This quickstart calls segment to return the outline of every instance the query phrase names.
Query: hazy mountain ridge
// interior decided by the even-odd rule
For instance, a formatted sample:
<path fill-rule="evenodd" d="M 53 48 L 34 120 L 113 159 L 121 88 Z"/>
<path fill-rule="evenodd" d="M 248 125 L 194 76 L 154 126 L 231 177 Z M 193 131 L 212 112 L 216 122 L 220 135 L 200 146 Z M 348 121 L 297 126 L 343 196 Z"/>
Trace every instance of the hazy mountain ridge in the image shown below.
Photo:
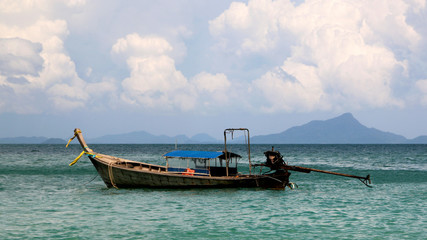
<path fill-rule="evenodd" d="M 282 133 L 260 136 L 256 136 L 251 139 L 251 142 L 258 143 L 307 144 L 380 144 L 407 143 L 408 139 L 400 135 L 381 131 L 374 128 L 368 128 L 356 120 L 351 113 L 346 113 L 342 115 L 325 121 L 315 120 L 303 125 L 290 128 Z"/>
<path fill-rule="evenodd" d="M 408 140 L 408 143 L 415 144 L 427 144 L 427 136 L 421 136 L 417 137 L 413 139 Z"/>
<path fill-rule="evenodd" d="M 48 139 L 49 138 L 43 137 L 12 137 L 8 138 L 0 138 L 0 143 L 11 144 L 40 144 Z"/>
<path fill-rule="evenodd" d="M 63 139 L 57 138 L 37 137 L 17 137 L 13 138 L 0 138 L 0 144 L 66 144 L 67 142 Z"/>
<path fill-rule="evenodd" d="M 381 131 L 375 128 L 369 128 L 363 125 L 348 112 L 337 117 L 327 120 L 315 120 L 299 126 L 292 127 L 280 133 L 274 134 L 253 136 L 250 143 L 257 144 L 427 144 L 427 136 L 422 136 L 412 139 L 408 139 L 403 136 L 388 132 Z M 88 144 L 172 144 L 176 143 L 183 144 L 213 144 L 222 143 L 223 140 L 216 139 L 205 133 L 198 134 L 192 137 L 188 137 L 185 135 L 179 135 L 172 137 L 164 135 L 154 135 L 144 131 L 137 131 L 128 133 L 107 135 L 91 139 L 87 139 Z M 0 138 L 0 143 L 5 144 L 66 144 L 65 140 L 56 138 L 36 137 L 18 137 L 14 138 Z"/>
<path fill-rule="evenodd" d="M 149 133 L 145 131 L 138 131 L 136 132 L 127 133 L 123 134 L 107 135 L 87 140 L 88 143 L 110 144 L 114 144 L 118 143 L 123 144 L 171 144 L 176 142 L 181 144 L 196 143 L 216 143 L 220 142 L 207 134 L 198 134 L 190 138 L 185 135 L 179 135 L 171 137 L 164 135 L 154 135 Z"/>

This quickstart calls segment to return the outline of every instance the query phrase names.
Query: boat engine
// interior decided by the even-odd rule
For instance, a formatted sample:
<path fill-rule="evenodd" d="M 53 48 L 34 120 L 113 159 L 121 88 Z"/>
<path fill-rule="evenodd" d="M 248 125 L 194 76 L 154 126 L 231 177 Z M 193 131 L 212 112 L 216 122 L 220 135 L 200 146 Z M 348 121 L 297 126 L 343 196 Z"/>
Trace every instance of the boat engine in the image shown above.
<path fill-rule="evenodd" d="M 279 151 L 275 151 L 273 146 L 272 149 L 272 150 L 264 152 L 264 154 L 266 157 L 266 161 L 264 164 L 264 166 L 266 166 L 270 168 L 272 170 L 277 170 L 282 169 L 282 165 L 286 165 L 283 159 L 283 157 Z"/>
<path fill-rule="evenodd" d="M 266 158 L 266 162 L 261 164 L 257 164 L 253 165 L 255 167 L 260 166 L 264 166 L 268 167 L 272 170 L 283 170 L 283 166 L 287 165 L 286 164 L 283 159 L 283 157 L 279 151 L 275 151 L 273 146 L 272 149 L 268 151 L 264 152 L 264 154 Z"/>

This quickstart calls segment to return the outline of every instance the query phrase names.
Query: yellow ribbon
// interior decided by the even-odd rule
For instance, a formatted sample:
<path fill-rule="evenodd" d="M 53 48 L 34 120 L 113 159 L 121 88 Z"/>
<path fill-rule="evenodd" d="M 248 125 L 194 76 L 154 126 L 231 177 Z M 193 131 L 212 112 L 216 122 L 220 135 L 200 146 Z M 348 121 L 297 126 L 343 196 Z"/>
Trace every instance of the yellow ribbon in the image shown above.
<path fill-rule="evenodd" d="M 82 156 L 85 152 L 86 151 L 82 151 L 80 155 L 72 162 L 68 165 L 71 166 L 75 164 Z"/>
<path fill-rule="evenodd" d="M 77 131 L 75 131 L 74 136 L 71 138 L 69 140 L 66 146 L 67 149 L 70 143 L 77 135 L 77 133 L 81 133 L 81 131 L 79 130 Z"/>
<path fill-rule="evenodd" d="M 84 154 L 92 155 L 94 158 L 95 156 L 93 153 L 87 152 L 86 149 L 91 150 L 89 151 L 93 151 L 86 146 L 85 148 L 84 146 L 85 151 L 84 149 L 80 154 L 74 161 L 69 164 L 69 166 L 71 166 L 75 164 L 82 156 Z M 81 131 L 77 130 L 79 131 L 75 131 L 74 136 L 71 138 L 69 140 L 66 146 L 66 148 L 67 148 L 72 140 L 76 137 L 77 137 L 78 132 L 79 133 L 81 133 Z"/>
<path fill-rule="evenodd" d="M 83 154 L 87 154 L 93 156 L 91 157 L 96 157 L 96 155 L 92 153 L 90 153 L 86 151 L 82 151 L 78 157 L 72 162 L 68 165 L 71 166 L 75 164 L 82 156 Z"/>
<path fill-rule="evenodd" d="M 76 136 L 75 134 L 72 138 L 70 138 L 66 146 L 67 149 L 70 143 Z"/>

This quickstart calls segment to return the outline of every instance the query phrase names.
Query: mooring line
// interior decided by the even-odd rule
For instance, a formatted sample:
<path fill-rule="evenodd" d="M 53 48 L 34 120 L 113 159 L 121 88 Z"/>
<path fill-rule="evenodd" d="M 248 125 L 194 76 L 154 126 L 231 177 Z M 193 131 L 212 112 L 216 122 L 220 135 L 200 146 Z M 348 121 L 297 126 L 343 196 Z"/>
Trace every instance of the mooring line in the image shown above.
<path fill-rule="evenodd" d="M 90 183 L 95 180 L 98 176 L 98 174 L 96 174 L 90 181 L 84 184 L 85 185 L 89 184 Z"/>
<path fill-rule="evenodd" d="M 114 162 L 110 162 L 108 165 L 108 169 L 110 181 L 113 187 L 117 189 L 118 189 L 118 188 L 114 182 L 114 178 L 113 173 L 112 165 L 116 163 Z"/>

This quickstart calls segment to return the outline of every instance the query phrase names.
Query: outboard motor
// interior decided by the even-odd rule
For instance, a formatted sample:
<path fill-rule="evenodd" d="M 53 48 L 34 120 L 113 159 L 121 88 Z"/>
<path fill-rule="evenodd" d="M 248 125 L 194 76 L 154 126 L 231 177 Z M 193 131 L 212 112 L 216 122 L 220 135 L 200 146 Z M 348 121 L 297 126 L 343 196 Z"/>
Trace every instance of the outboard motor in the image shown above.
<path fill-rule="evenodd" d="M 264 154 L 266 157 L 266 162 L 262 165 L 268 167 L 272 170 L 276 170 L 283 169 L 282 166 L 286 165 L 283 159 L 283 157 L 280 153 L 279 151 L 274 151 L 274 147 L 272 147 L 272 149 L 273 150 L 264 152 Z"/>

